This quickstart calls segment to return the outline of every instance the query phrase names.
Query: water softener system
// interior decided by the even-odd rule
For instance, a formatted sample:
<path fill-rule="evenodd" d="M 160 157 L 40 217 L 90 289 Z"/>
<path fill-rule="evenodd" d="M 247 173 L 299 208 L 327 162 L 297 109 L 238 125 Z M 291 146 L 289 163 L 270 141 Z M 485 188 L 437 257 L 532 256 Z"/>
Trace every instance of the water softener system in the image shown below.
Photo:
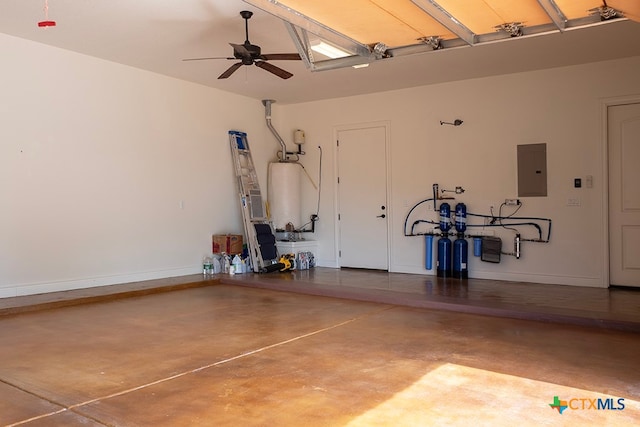
<path fill-rule="evenodd" d="M 521 259 L 521 242 L 549 243 L 551 233 L 551 219 L 536 217 L 514 217 L 514 212 L 506 216 L 502 216 L 502 207 L 508 203 L 501 205 L 498 215 L 494 215 L 493 210 L 490 215 L 486 215 L 468 212 L 466 204 L 458 202 L 455 207 L 455 212 L 452 216 L 451 205 L 447 202 L 442 202 L 438 208 L 437 202 L 446 199 L 453 200 L 453 197 L 444 197 L 439 194 L 449 192 L 459 194 L 464 192 L 463 187 L 458 187 L 454 190 L 440 190 L 438 184 L 433 184 L 433 198 L 424 199 L 413 206 L 409 211 L 404 222 L 404 236 L 425 236 L 425 268 L 430 271 L 433 267 L 433 250 L 434 238 L 438 236 L 436 260 L 436 276 L 441 277 L 452 277 L 460 279 L 468 278 L 468 270 L 469 244 L 466 238 L 473 238 L 473 255 L 487 262 L 501 262 L 484 257 L 485 252 L 484 245 L 485 234 L 479 235 L 473 232 L 467 235 L 467 230 L 471 227 L 493 228 L 497 227 L 505 229 L 515 233 L 513 252 L 504 252 L 497 248 L 498 254 L 509 255 Z M 427 202 L 433 202 L 433 211 L 437 212 L 439 216 L 438 220 L 421 219 L 415 220 L 409 230 L 408 226 L 410 217 L 415 209 Z M 538 238 L 523 238 L 518 227 L 533 227 L 538 233 Z M 420 232 L 416 231 L 416 227 L 422 224 L 436 225 L 435 229 Z M 483 224 L 470 224 L 466 221 L 471 217 L 484 219 Z M 453 225 L 455 228 L 456 239 L 452 242 L 451 238 Z M 543 238 L 543 227 L 546 222 L 547 236 Z M 492 239 L 490 243 L 497 241 L 501 243 L 500 238 L 486 237 Z M 490 254 L 492 247 L 487 247 L 487 254 Z M 518 201 L 518 207 L 522 202 Z"/>

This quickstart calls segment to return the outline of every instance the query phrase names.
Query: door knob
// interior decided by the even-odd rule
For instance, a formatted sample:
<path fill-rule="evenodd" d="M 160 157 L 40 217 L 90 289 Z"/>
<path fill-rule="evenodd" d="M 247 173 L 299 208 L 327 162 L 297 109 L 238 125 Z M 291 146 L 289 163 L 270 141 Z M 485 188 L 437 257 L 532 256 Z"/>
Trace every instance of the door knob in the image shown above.
<path fill-rule="evenodd" d="M 379 218 L 384 218 L 387 216 L 384 214 L 382 214 L 375 217 Z"/>

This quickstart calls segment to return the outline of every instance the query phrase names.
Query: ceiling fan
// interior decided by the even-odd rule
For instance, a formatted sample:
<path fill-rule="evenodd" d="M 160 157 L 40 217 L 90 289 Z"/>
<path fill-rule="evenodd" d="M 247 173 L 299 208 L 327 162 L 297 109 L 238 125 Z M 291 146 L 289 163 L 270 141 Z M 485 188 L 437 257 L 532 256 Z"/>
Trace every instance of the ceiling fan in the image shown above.
<path fill-rule="evenodd" d="M 293 76 L 293 74 L 266 61 L 273 60 L 301 60 L 300 54 L 296 53 L 262 54 L 260 46 L 251 44 L 249 40 L 248 29 L 248 21 L 254 13 L 250 11 L 241 11 L 240 14 L 245 21 L 245 42 L 241 44 L 228 43 L 233 47 L 233 57 L 218 57 L 196 58 L 183 59 L 183 61 L 205 60 L 216 59 L 241 60 L 235 63 L 220 75 L 217 79 L 225 79 L 229 77 L 238 69 L 244 65 L 255 65 L 283 79 L 287 79 Z"/>

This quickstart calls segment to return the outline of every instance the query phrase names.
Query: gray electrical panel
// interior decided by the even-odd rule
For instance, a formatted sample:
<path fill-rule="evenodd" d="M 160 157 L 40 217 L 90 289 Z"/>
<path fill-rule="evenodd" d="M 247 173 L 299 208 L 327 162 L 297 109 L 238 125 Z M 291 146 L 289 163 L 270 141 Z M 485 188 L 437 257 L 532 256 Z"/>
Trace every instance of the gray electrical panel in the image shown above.
<path fill-rule="evenodd" d="M 518 173 L 518 197 L 534 197 L 547 196 L 547 176 L 546 153 L 546 143 L 538 144 L 517 145 Z"/>

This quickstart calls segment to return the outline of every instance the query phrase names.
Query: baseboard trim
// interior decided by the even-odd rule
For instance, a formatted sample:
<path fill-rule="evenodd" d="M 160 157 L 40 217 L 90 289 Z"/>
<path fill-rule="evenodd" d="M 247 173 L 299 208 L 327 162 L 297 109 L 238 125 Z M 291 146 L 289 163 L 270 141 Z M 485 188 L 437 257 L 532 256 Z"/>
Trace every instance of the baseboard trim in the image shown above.
<path fill-rule="evenodd" d="M 220 284 L 220 277 L 206 278 L 200 274 L 177 277 L 173 277 L 127 283 L 53 292 L 34 295 L 26 295 L 9 298 L 0 299 L 0 316 L 85 304 L 95 303 L 127 298 L 207 286 Z"/>

